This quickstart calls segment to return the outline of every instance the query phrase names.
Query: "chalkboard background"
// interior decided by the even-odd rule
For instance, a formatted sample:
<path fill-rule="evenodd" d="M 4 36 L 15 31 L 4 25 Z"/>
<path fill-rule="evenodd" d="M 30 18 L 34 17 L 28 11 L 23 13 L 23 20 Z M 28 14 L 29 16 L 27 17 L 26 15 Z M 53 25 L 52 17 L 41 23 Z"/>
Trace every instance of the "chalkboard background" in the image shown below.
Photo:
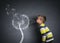
<path fill-rule="evenodd" d="M 54 34 L 54 38 L 55 38 L 53 43 L 59 43 L 60 42 L 59 39 L 60 35 L 59 34 L 60 28 L 59 30 L 60 26 L 59 28 L 60 23 L 59 25 L 60 20 L 59 17 L 60 19 L 59 12 L 59 2 L 57 1 L 41 1 L 37 0 L 35 1 L 31 1 L 23 0 L 25 1 L 21 0 L 23 1 L 17 0 L 8 0 L 2 1 L 0 0 L 0 8 L 1 6 L 0 11 L 0 39 L 1 43 L 19 43 L 20 39 L 21 39 L 21 35 L 20 31 L 15 29 L 12 25 L 11 19 L 12 21 L 12 15 L 7 15 L 5 9 L 7 4 L 9 4 L 14 8 L 15 8 L 17 13 L 21 14 L 25 14 L 30 18 L 30 22 L 33 22 L 33 19 L 31 19 L 38 15 L 45 15 L 47 18 L 46 25 L 48 25 L 48 26 L 53 33 Z M 31 23 L 29 27 L 30 28 L 28 28 L 25 30 L 23 30 L 24 34 L 24 39 L 23 43 L 40 43 L 39 35 L 37 30 L 38 30 L 35 25 L 35 28 L 32 23 Z"/>

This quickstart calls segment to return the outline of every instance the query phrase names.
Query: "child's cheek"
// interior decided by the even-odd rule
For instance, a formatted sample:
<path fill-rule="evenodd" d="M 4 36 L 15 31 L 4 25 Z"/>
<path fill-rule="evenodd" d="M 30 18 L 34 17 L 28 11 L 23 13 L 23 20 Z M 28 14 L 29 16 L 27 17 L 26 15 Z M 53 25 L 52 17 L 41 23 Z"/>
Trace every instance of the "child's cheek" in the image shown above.
<path fill-rule="evenodd" d="M 36 22 L 38 23 L 40 21 L 37 20 Z"/>
<path fill-rule="evenodd" d="M 36 21 L 39 23 L 40 23 L 40 20 Z"/>

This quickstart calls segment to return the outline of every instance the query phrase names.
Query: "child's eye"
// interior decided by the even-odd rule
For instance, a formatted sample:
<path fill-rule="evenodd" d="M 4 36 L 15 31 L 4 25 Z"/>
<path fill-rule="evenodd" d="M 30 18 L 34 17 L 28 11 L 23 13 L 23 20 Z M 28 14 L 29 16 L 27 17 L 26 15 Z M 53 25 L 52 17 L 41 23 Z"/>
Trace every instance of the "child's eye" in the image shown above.
<path fill-rule="evenodd" d="M 39 19 L 42 20 L 42 18 Z"/>

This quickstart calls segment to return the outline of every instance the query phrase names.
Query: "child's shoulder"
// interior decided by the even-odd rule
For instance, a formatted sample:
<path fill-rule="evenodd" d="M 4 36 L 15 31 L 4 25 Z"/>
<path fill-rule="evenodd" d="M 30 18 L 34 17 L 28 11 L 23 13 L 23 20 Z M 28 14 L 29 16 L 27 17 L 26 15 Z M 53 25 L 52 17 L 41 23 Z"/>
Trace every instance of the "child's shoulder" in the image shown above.
<path fill-rule="evenodd" d="M 47 26 L 43 26 L 40 28 L 49 29 L 49 27 Z"/>

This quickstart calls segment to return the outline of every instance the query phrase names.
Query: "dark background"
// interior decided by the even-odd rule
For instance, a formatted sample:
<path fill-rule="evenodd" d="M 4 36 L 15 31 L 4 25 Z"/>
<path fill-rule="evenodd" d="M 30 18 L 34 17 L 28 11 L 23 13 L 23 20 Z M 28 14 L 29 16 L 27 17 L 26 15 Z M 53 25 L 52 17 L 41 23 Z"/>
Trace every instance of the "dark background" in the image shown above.
<path fill-rule="evenodd" d="M 48 18 L 47 19 L 46 23 L 52 32 L 53 32 L 54 36 L 54 42 L 52 43 L 59 43 L 60 42 L 59 37 L 60 39 L 60 33 L 59 35 L 60 31 L 60 26 L 59 28 L 60 24 L 60 19 L 59 12 L 59 8 L 60 4 L 59 6 L 59 1 L 50 1 L 52 0 L 48 1 L 42 1 L 44 0 L 41 1 L 37 0 L 33 1 L 29 1 L 25 0 L 26 1 L 21 0 L 23 1 L 17 0 L 4 0 L 6 1 L 0 0 L 0 42 L 3 43 L 19 43 L 20 39 L 21 39 L 21 35 L 20 31 L 15 29 L 12 25 L 11 21 L 12 19 L 12 15 L 9 15 L 9 17 L 6 13 L 5 9 L 7 4 L 10 4 L 13 8 L 17 9 L 16 12 L 20 14 L 24 14 L 28 15 L 31 20 L 31 16 L 32 17 L 39 15 L 44 15 Z M 24 30 L 23 30 L 25 37 L 23 43 L 39 43 L 38 38 L 36 31 L 36 30 L 31 24 L 28 29 Z"/>

